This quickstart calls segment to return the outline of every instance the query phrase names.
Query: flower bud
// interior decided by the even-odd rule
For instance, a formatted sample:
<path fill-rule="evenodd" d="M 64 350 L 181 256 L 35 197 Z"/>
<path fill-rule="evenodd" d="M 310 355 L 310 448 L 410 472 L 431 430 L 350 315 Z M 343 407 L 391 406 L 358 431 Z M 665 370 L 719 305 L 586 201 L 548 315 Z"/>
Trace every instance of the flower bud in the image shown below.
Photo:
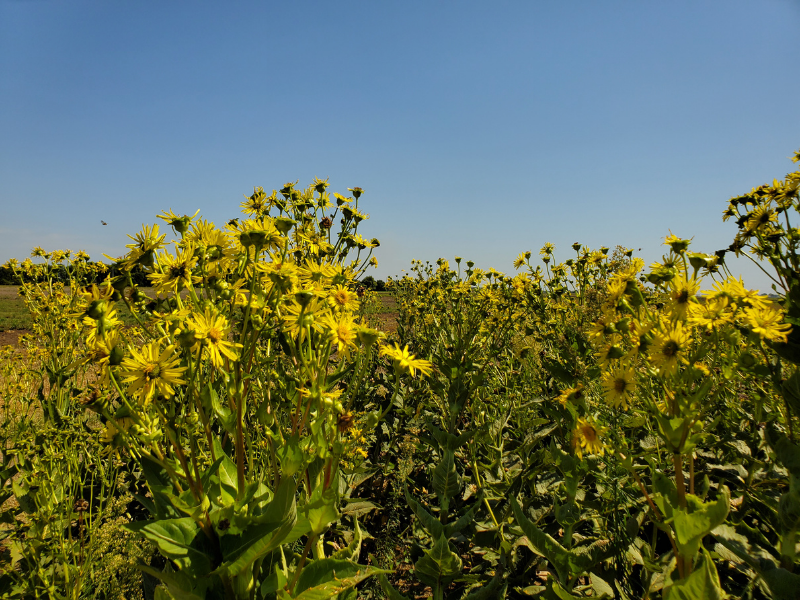
<path fill-rule="evenodd" d="M 196 336 L 196 330 L 188 328 L 176 335 L 178 341 L 183 348 L 190 348 L 195 345 L 198 340 Z"/>
<path fill-rule="evenodd" d="M 116 366 L 120 365 L 124 357 L 124 351 L 121 344 L 117 344 L 117 345 L 113 347 L 109 356 L 109 365 Z"/>
<path fill-rule="evenodd" d="M 314 292 L 307 290 L 302 290 L 295 293 L 295 300 L 303 307 L 307 306 L 310 301 L 314 298 Z"/>
<path fill-rule="evenodd" d="M 92 301 L 86 311 L 86 314 L 91 318 L 97 320 L 101 318 L 105 314 L 106 310 L 106 304 L 105 300 L 98 299 L 93 301 Z"/>
<path fill-rule="evenodd" d="M 279 232 L 284 235 L 287 234 L 296 223 L 296 221 L 287 217 L 277 217 L 274 221 L 274 225 Z"/>

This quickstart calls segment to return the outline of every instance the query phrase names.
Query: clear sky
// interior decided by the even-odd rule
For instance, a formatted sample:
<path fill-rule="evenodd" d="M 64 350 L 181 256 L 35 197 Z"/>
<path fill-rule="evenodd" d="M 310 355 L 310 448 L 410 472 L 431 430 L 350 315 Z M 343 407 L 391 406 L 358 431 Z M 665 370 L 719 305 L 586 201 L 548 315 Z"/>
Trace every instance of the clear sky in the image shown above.
<path fill-rule="evenodd" d="M 559 260 L 571 256 L 571 243 L 634 247 L 649 262 L 660 257 L 666 233 L 695 238 L 695 250 L 712 252 L 731 243 L 736 226 L 720 219 L 728 198 L 791 171 L 790 155 L 800 147 L 799 79 L 800 4 L 797 0 L 719 1 L 401 1 L 194 2 L 0 0 L 0 260 L 27 256 L 32 247 L 84 249 L 94 257 L 122 254 L 127 237 L 167 208 L 220 221 L 238 216 L 238 202 L 258 184 L 271 191 L 288 181 L 330 177 L 331 192 L 364 187 L 363 207 L 371 216 L 363 235 L 380 237 L 378 278 L 399 273 L 414 259 L 461 256 L 508 273 L 517 253 L 554 242 Z M 747 284 L 767 291 L 766 279 L 743 267 Z"/>

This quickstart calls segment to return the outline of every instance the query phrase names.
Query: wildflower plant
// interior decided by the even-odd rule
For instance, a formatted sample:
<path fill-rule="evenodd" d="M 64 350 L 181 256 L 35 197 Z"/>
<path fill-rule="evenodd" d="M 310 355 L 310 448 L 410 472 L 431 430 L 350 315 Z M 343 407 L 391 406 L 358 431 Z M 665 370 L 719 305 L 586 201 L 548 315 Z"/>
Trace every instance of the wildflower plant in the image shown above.
<path fill-rule="evenodd" d="M 139 497 L 152 518 L 126 526 L 150 541 L 176 568 L 171 574 L 145 567 L 173 596 L 207 598 L 330 597 L 345 591 L 380 570 L 357 564 L 354 548 L 327 556 L 324 539 L 330 525 L 339 520 L 343 485 L 340 464 L 353 442 L 346 424 L 359 403 L 366 370 L 381 334 L 360 324 L 359 302 L 353 289 L 354 281 L 370 264 L 373 242 L 365 242 L 356 230 L 367 216 L 358 211 L 358 198 L 343 198 L 341 226 L 335 238 L 332 223 L 338 212 L 326 191 L 327 181 L 317 180 L 305 191 L 290 183 L 268 196 L 260 187 L 241 204 L 245 217 L 232 220 L 221 229 L 199 217 L 166 212 L 159 216 L 175 236 L 171 242 L 157 225 L 145 226 L 114 265 L 121 273 L 90 292 L 82 302 L 85 361 L 98 367 L 106 394 L 91 405 L 106 420 L 105 440 L 139 465 L 147 482 L 150 497 Z M 111 299 L 122 300 L 138 326 L 122 328 Z M 132 270 L 144 270 L 155 294 L 151 296 L 132 282 Z M 287 554 L 289 546 L 302 538 L 305 547 L 296 559 Z M 371 415 L 372 428 L 381 414 Z"/>

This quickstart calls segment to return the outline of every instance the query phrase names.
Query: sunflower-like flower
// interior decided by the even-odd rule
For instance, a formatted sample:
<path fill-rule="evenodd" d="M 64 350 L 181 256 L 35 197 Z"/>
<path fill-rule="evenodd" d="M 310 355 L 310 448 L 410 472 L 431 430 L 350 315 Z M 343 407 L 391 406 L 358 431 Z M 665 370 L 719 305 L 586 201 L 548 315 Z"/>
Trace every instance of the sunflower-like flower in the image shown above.
<path fill-rule="evenodd" d="M 127 256 L 124 265 L 126 269 L 130 270 L 137 264 L 142 264 L 146 266 L 152 265 L 152 261 L 153 253 L 161 249 L 164 245 L 164 241 L 166 234 L 159 234 L 159 226 L 155 224 L 151 226 L 143 225 L 142 231 L 133 236 L 127 235 L 134 243 L 125 246 L 131 250 Z"/>
<path fill-rule="evenodd" d="M 275 198 L 275 193 L 273 190 L 273 195 L 268 197 L 264 191 L 263 187 L 254 187 L 253 195 L 249 196 L 245 196 L 246 200 L 240 204 L 243 213 L 257 217 L 262 215 L 269 211 Z"/>
<path fill-rule="evenodd" d="M 564 389 L 556 399 L 562 406 L 566 406 L 567 403 L 579 401 L 584 397 L 584 388 L 583 384 L 578 384 L 577 387 Z"/>
<path fill-rule="evenodd" d="M 667 308 L 673 319 L 680 320 L 685 320 L 687 312 L 691 303 L 697 299 L 695 297 L 699 290 L 700 285 L 698 281 L 694 279 L 688 280 L 682 276 L 673 278 L 669 283 L 670 289 L 670 301 Z"/>
<path fill-rule="evenodd" d="M 689 308 L 688 313 L 688 322 L 692 325 L 706 328 L 707 332 L 729 323 L 733 320 L 733 313 L 729 308 L 729 299 L 725 296 L 711 297 L 702 302 L 693 303 Z"/>
<path fill-rule="evenodd" d="M 193 314 L 189 320 L 190 326 L 194 329 L 196 338 L 200 340 L 207 356 L 216 369 L 222 370 L 224 359 L 235 361 L 239 358 L 236 349 L 242 345 L 228 341 L 230 327 L 227 318 L 207 308 L 204 314 Z"/>
<path fill-rule="evenodd" d="M 301 305 L 297 300 L 293 300 L 285 309 L 285 313 L 283 317 L 284 329 L 287 334 L 290 338 L 304 340 L 307 331 L 324 332 L 323 319 L 328 311 L 327 307 L 318 299 L 312 298 L 305 306 Z"/>
<path fill-rule="evenodd" d="M 392 359 L 394 368 L 397 373 L 409 373 L 413 378 L 418 370 L 422 375 L 429 375 L 432 371 L 432 364 L 428 361 L 423 359 L 419 359 L 409 352 L 407 344 L 402 350 L 396 343 L 393 347 L 386 345 L 381 347 L 380 354 L 386 356 Z"/>
<path fill-rule="evenodd" d="M 180 366 L 180 355 L 175 352 L 174 346 L 170 345 L 162 349 L 161 342 L 156 340 L 145 345 L 139 350 L 131 348 L 130 355 L 122 361 L 123 378 L 122 382 L 128 385 L 128 391 L 139 398 L 142 403 L 146 403 L 152 400 L 157 393 L 166 398 L 170 398 L 176 393 L 173 386 L 187 383 L 181 377 L 188 367 Z"/>
<path fill-rule="evenodd" d="M 783 311 L 774 307 L 764 308 L 745 308 L 745 316 L 747 323 L 753 332 L 758 334 L 761 338 L 769 341 L 786 342 L 788 334 L 792 331 L 792 326 L 787 323 L 782 323 L 783 317 Z"/>
<path fill-rule="evenodd" d="M 763 226 L 769 223 L 778 221 L 774 210 L 767 206 L 759 206 L 751 213 L 750 213 L 745 224 L 746 231 L 749 233 L 753 233 Z"/>
<path fill-rule="evenodd" d="M 572 446 L 578 458 L 582 458 L 584 453 L 591 455 L 604 455 L 604 449 L 601 437 L 607 430 L 595 422 L 591 419 L 578 418 L 576 426 L 572 433 Z"/>
<path fill-rule="evenodd" d="M 201 280 L 201 277 L 191 274 L 197 262 L 192 246 L 179 249 L 177 256 L 173 256 L 167 252 L 158 255 L 158 262 L 161 270 L 147 275 L 158 293 L 177 293 L 186 287 L 190 287 Z"/>
<path fill-rule="evenodd" d="M 346 287 L 341 285 L 336 285 L 331 291 L 328 300 L 328 304 L 333 308 L 339 312 L 354 312 L 358 310 L 359 306 L 359 300 L 356 292 L 350 290 Z"/>
<path fill-rule="evenodd" d="M 336 316 L 328 312 L 321 320 L 322 326 L 327 329 L 332 343 L 335 344 L 338 352 L 344 355 L 349 353 L 350 349 L 355 347 L 356 334 L 355 323 L 351 316 L 344 314 Z"/>
<path fill-rule="evenodd" d="M 663 330 L 655 334 L 653 342 L 649 349 L 650 362 L 657 368 L 662 375 L 668 375 L 676 371 L 679 363 L 685 360 L 685 356 L 691 342 L 691 333 L 685 329 L 681 323 L 676 323 L 672 326 L 665 326 Z"/>
<path fill-rule="evenodd" d="M 605 373 L 602 379 L 602 384 L 605 391 L 605 398 L 609 405 L 615 408 L 620 408 L 627 410 L 635 388 L 635 373 L 633 368 L 629 366 L 620 366 L 619 368 Z"/>

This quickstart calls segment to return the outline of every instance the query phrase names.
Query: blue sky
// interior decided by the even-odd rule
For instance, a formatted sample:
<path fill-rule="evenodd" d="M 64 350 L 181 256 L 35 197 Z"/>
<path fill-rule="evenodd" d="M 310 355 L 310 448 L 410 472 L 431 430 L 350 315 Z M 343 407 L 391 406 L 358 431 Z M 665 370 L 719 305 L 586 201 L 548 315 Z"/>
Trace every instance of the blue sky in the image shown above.
<path fill-rule="evenodd" d="M 364 233 L 380 238 L 378 278 L 399 273 L 414 259 L 460 256 L 508 272 L 517 253 L 553 242 L 559 259 L 571 256 L 571 243 L 634 247 L 649 262 L 661 256 L 667 231 L 695 239 L 696 250 L 712 252 L 731 243 L 736 226 L 720 219 L 728 198 L 791 171 L 790 155 L 800 147 L 798 55 L 800 48 L 800 2 L 786 0 L 675 2 L 592 1 L 520 2 L 106 2 L 0 0 L 0 260 L 26 256 L 32 247 L 84 249 L 94 256 L 122 254 L 127 237 L 165 208 L 222 221 L 238 215 L 238 202 L 258 184 L 270 190 L 290 181 L 329 177 L 332 192 L 359 185 L 366 190 L 363 207 L 371 216 Z M 766 279 L 742 264 L 747 285 L 767 290 Z"/>

